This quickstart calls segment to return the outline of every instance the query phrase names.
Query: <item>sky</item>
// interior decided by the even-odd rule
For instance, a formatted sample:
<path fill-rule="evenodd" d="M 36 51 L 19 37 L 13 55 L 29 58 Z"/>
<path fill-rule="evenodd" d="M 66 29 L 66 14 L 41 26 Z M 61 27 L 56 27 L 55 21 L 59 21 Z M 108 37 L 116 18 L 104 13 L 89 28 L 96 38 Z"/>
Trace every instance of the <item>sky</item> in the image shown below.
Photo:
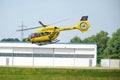
<path fill-rule="evenodd" d="M 20 29 L 21 24 L 22 26 L 22 20 L 25 26 L 25 28 L 40 26 L 41 25 L 37 22 L 40 21 L 41 21 L 45 24 L 49 24 L 62 20 L 70 18 L 69 20 L 57 24 L 53 24 L 54 26 L 61 27 L 76 25 L 79 21 L 82 16 L 88 16 L 88 20 L 90 24 L 91 25 L 89 30 L 87 32 L 83 33 L 78 30 L 65 31 L 61 32 L 57 39 L 59 39 L 61 43 L 62 42 L 69 42 L 72 37 L 77 36 L 81 38 L 82 39 L 89 37 L 98 33 L 102 30 L 108 32 L 109 36 L 111 36 L 113 32 L 115 32 L 119 27 L 120 29 L 120 0 L 0 0 L 0 40 L 4 38 L 21 38 L 21 32 L 16 32 L 17 29 Z M 24 33 L 24 37 L 26 37 L 31 33 L 35 32 L 36 29 L 28 31 L 26 31 Z"/>

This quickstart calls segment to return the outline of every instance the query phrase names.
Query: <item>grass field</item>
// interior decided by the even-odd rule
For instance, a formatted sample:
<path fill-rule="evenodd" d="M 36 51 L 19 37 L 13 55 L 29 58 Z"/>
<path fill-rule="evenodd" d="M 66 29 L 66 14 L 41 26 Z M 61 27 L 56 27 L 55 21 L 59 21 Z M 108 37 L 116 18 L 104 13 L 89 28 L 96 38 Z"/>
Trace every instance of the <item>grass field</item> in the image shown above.
<path fill-rule="evenodd" d="M 120 69 L 72 69 L 56 68 L 27 68 L 11 67 L 0 67 L 0 80 L 120 80 Z"/>

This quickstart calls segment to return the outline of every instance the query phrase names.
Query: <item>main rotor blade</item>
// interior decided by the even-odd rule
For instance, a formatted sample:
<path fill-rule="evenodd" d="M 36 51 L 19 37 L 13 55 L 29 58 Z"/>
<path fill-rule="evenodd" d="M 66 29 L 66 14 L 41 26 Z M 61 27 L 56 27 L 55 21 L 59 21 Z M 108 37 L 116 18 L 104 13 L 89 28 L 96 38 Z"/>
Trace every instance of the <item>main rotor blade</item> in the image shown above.
<path fill-rule="evenodd" d="M 17 31 L 22 31 L 34 29 L 42 27 L 40 26 L 37 27 L 29 28 L 16 30 Z"/>
<path fill-rule="evenodd" d="M 47 25 L 43 24 L 40 20 L 39 23 L 44 27 L 48 26 Z"/>
<path fill-rule="evenodd" d="M 49 25 L 58 24 L 59 23 L 69 20 L 73 19 L 71 18 L 66 18 L 68 19 L 64 19 L 53 23 L 47 25 Z"/>
<path fill-rule="evenodd" d="M 40 20 L 39 22 L 42 26 L 35 27 L 23 29 L 15 30 L 18 31 L 24 31 L 34 29 L 42 27 L 48 27 L 46 26 L 51 25 L 59 23 L 72 19 L 73 18 L 66 18 L 68 19 L 64 19 L 50 24 L 46 25 L 44 25 Z"/>

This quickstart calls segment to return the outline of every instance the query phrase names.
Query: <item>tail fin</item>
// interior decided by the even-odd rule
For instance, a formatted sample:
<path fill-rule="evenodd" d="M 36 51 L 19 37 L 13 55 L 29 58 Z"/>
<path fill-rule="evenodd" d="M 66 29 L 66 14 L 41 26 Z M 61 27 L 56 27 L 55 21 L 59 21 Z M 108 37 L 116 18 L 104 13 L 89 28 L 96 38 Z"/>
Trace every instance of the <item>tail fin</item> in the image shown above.
<path fill-rule="evenodd" d="M 78 28 L 81 32 L 85 32 L 88 31 L 88 30 L 90 26 L 89 22 L 86 20 L 88 20 L 88 16 L 82 16 L 82 17 L 77 26 L 77 30 Z"/>
<path fill-rule="evenodd" d="M 88 16 L 82 16 L 81 20 L 79 21 L 87 21 L 88 20 Z"/>

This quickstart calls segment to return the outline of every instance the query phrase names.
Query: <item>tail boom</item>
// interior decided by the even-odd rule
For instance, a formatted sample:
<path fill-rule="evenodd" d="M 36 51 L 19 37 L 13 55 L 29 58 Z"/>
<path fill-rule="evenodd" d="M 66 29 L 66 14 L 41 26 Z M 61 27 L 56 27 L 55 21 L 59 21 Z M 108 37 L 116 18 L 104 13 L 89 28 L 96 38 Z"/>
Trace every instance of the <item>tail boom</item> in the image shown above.
<path fill-rule="evenodd" d="M 88 31 L 88 30 L 90 26 L 89 22 L 86 20 L 88 20 L 88 16 L 82 16 L 81 20 L 80 20 L 76 26 L 71 26 L 60 28 L 59 27 L 60 31 L 69 30 L 77 29 L 81 31 L 81 32 L 85 32 Z"/>

